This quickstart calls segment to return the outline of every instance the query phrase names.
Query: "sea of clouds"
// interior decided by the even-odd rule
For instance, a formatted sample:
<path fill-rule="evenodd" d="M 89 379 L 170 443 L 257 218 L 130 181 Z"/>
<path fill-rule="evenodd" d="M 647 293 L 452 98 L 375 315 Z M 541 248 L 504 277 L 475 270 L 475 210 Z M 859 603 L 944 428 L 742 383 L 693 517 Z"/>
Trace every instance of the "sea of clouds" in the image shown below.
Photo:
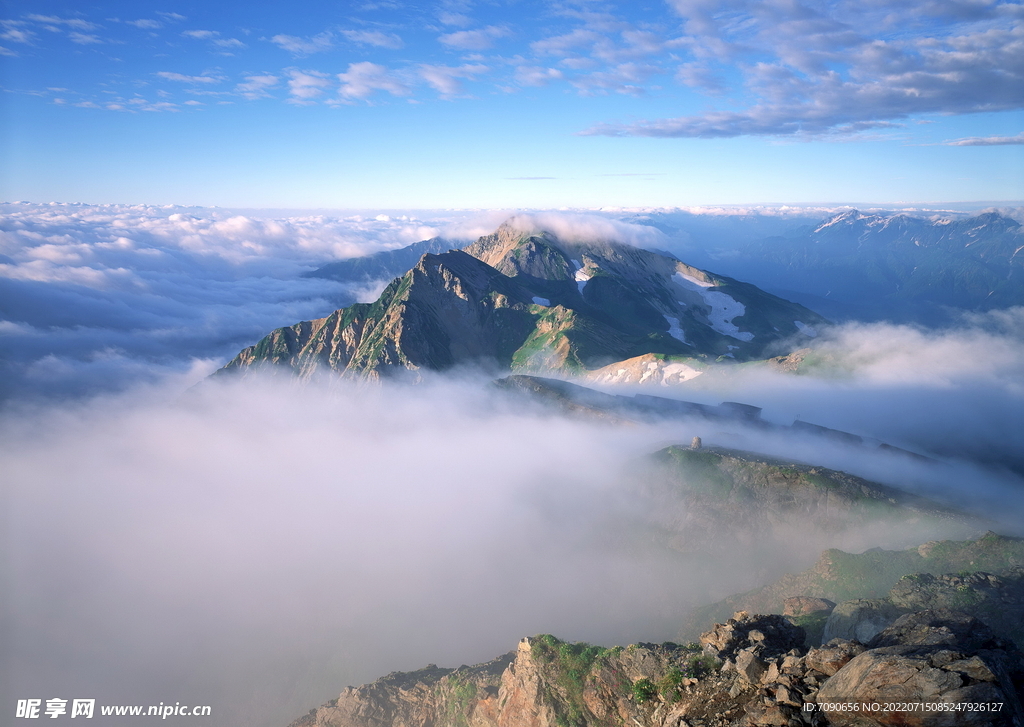
<path fill-rule="evenodd" d="M 275 326 L 326 315 L 342 300 L 373 294 L 302 275 L 327 261 L 398 247 L 436 235 L 464 241 L 493 231 L 509 212 L 307 214 L 172 208 L 18 204 L 4 206 L 0 271 L 4 388 L 0 419 L 0 467 L 4 475 L 5 531 L 2 699 L 95 697 L 105 703 L 210 703 L 221 725 L 282 725 L 349 685 L 432 662 L 452 666 L 488 659 L 514 647 L 519 637 L 542 632 L 605 644 L 672 639 L 687 604 L 720 597 L 813 562 L 821 547 L 903 547 L 942 533 L 868 531 L 839 534 L 829 542 L 794 531 L 790 546 L 746 566 L 734 558 L 700 565 L 677 558 L 650 538 L 662 505 L 634 485 L 645 455 L 697 435 L 710 444 L 737 446 L 854 472 L 992 518 L 992 528 L 1017 534 L 1024 517 L 1024 307 L 965 317 L 943 330 L 881 324 L 850 324 L 821 331 L 817 340 L 823 367 L 801 376 L 743 367 L 650 393 L 715 404 L 727 399 L 762 406 L 765 418 L 784 425 L 797 418 L 903 446 L 939 460 L 933 465 L 818 440 L 697 422 L 672 422 L 622 428 L 510 405 L 473 374 L 432 379 L 419 386 L 367 387 L 320 381 L 302 384 L 282 378 L 206 381 L 206 376 Z M 519 226 L 553 229 L 565 237 L 595 235 L 656 247 L 668 240 L 657 228 L 629 223 L 637 210 L 599 214 L 535 212 L 518 219 Z"/>

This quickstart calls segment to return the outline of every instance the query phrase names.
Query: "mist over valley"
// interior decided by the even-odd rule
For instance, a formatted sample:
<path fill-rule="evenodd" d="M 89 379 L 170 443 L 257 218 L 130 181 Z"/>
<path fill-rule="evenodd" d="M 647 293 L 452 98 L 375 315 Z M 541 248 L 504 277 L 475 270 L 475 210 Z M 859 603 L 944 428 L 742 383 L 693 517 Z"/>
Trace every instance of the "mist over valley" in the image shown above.
<path fill-rule="evenodd" d="M 3 233 L 4 395 L 0 417 L 7 519 L 5 700 L 39 692 L 95 695 L 106 703 L 159 702 L 178 694 L 216 707 L 218 725 L 283 725 L 340 691 L 395 671 L 486 662 L 534 633 L 606 645 L 680 640 L 695 610 L 813 567 L 825 549 L 900 551 L 933 541 L 1024 535 L 1024 307 L 919 299 L 943 314 L 931 327 L 905 320 L 840 320 L 683 256 L 704 242 L 707 259 L 728 235 L 756 238 L 849 218 L 846 212 L 752 210 L 743 215 L 624 211 L 277 216 L 214 210 L 8 204 Z M 989 217 L 993 247 L 1020 233 L 1007 211 Z M 690 221 L 692 231 L 674 235 L 652 221 L 659 217 Z M 776 273 L 774 289 L 796 288 L 802 278 Z"/>

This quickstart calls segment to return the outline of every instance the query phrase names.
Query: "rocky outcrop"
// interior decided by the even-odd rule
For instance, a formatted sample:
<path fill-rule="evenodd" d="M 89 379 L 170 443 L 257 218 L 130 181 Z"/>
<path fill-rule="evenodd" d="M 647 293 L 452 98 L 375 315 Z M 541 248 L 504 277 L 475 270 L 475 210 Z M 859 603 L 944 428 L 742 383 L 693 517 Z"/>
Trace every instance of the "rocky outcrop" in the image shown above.
<path fill-rule="evenodd" d="M 983 725 L 1021 727 L 1024 716 L 1016 692 L 1024 683 L 1024 667 L 1019 650 L 969 615 L 947 610 L 931 610 L 905 615 L 866 644 L 838 638 L 821 647 L 805 649 L 803 631 L 781 616 L 741 613 L 701 635 L 699 645 L 642 644 L 608 649 L 541 636 L 522 640 L 515 652 L 478 666 L 444 670 L 433 665 L 417 672 L 392 674 L 368 685 L 344 690 L 338 698 L 294 722 L 291 727 L 593 727 L 826 727 L 830 725 L 856 727 Z M 1004 705 L 1000 710 L 955 710 L 957 704 Z"/>
<path fill-rule="evenodd" d="M 667 717 L 692 693 L 695 686 L 717 674 L 718 662 L 700 653 L 699 647 L 685 647 L 672 644 L 639 644 L 609 649 L 583 644 L 565 643 L 548 635 L 522 639 L 516 651 L 482 666 L 441 669 L 432 665 L 416 672 L 391 674 L 373 683 L 344 690 L 339 697 L 292 723 L 292 727 L 439 727 L 446 724 L 480 727 L 550 727 L 635 724 L 678 724 Z"/>
<path fill-rule="evenodd" d="M 787 599 L 797 597 L 821 598 L 840 603 L 854 599 L 886 599 L 898 593 L 894 604 L 901 608 L 894 618 L 909 609 L 947 606 L 975 614 L 1004 636 L 1018 638 L 1008 619 L 1024 622 L 1024 614 L 1013 605 L 1018 602 L 1020 577 L 1015 575 L 1024 565 L 1024 540 L 989 532 L 977 539 L 933 541 L 905 550 L 874 549 L 857 554 L 831 549 L 825 551 L 814 566 L 800 573 L 788 574 L 775 582 L 695 610 L 686 620 L 677 637 L 683 640 L 694 639 L 711 624 L 725 619 L 737 610 L 765 613 L 782 613 Z M 1019 584 L 1001 592 L 998 600 L 989 596 L 988 586 L 982 587 L 982 581 L 987 584 L 1003 582 Z M 808 629 L 807 616 L 792 616 L 796 622 Z M 970 591 L 975 580 L 980 586 L 976 597 Z M 937 588 L 944 594 L 941 598 L 930 596 Z M 989 579 L 988 574 L 994 574 L 995 582 Z M 975 607 L 967 602 L 977 599 Z M 985 603 L 994 607 L 986 611 Z M 1005 617 L 998 615 L 1004 609 Z"/>
<path fill-rule="evenodd" d="M 835 638 L 855 640 L 865 644 L 904 614 L 906 610 L 897 606 L 887 599 L 854 599 L 840 604 L 833 609 L 824 626 L 822 637 L 823 642 L 828 642 Z"/>
<path fill-rule="evenodd" d="M 851 659 L 824 684 L 816 697 L 822 712 L 834 726 L 900 725 L 910 727 L 933 727 L 963 725 L 1019 725 L 1024 718 L 1018 696 L 1024 674 L 1020 652 L 1011 643 L 996 637 L 988 627 L 969 615 L 945 609 L 907 613 L 872 639 L 867 650 Z M 858 705 L 859 709 L 851 710 L 850 704 Z"/>
<path fill-rule="evenodd" d="M 927 573 L 910 574 L 900 579 L 884 599 L 855 599 L 841 603 L 833 610 L 824 627 L 823 640 L 828 640 L 835 637 L 854 639 L 867 643 L 903 615 L 910 612 L 940 609 L 952 609 L 967 612 L 982 621 L 997 634 L 1021 644 L 1024 640 L 1024 569 L 1012 568 L 1003 577 L 982 571 L 971 573 L 934 575 Z"/>
<path fill-rule="evenodd" d="M 981 521 L 906 492 L 842 472 L 739 450 L 703 446 L 698 450 L 677 444 L 653 455 L 654 466 L 643 474 L 650 497 L 660 499 L 659 524 L 669 536 L 671 548 L 683 553 L 704 553 L 726 533 L 732 542 L 747 549 L 749 562 L 755 562 L 762 551 L 784 550 L 796 531 L 804 538 L 826 544 L 838 543 L 845 533 L 871 527 L 907 535 L 913 527 L 925 537 L 939 530 L 970 536 L 985 527 Z M 766 608 L 757 602 L 742 610 L 781 612 L 784 597 L 812 596 L 836 600 L 833 593 L 803 590 L 786 594 Z M 757 420 L 750 417 L 748 426 L 757 426 Z M 715 621 L 726 614 L 715 613 Z"/>

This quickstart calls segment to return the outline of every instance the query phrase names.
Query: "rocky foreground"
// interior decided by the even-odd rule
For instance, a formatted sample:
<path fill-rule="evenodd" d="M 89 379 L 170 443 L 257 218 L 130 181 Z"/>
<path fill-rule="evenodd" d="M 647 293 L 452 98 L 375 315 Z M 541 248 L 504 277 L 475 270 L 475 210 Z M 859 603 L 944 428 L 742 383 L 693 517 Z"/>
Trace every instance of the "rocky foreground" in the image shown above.
<path fill-rule="evenodd" d="M 699 644 L 638 644 L 610 649 L 562 642 L 546 635 L 521 640 L 517 650 L 486 664 L 449 670 L 432 665 L 416 672 L 391 674 L 369 685 L 344 690 L 339 697 L 292 723 L 291 727 L 549 727 L 633 725 L 640 727 L 787 727 L 837 725 L 905 725 L 909 726 L 1000 725 L 1019 727 L 1024 721 L 1019 695 L 1024 685 L 1024 659 L 1014 643 L 996 636 L 984 623 L 967 614 L 943 608 L 905 614 L 866 643 L 837 638 L 820 647 L 806 648 L 804 630 L 781 616 L 740 613 L 701 636 Z"/>
<path fill-rule="evenodd" d="M 960 725 L 1024 726 L 1024 657 L 1018 647 L 1024 615 L 1024 542 L 990 533 L 975 542 L 932 542 L 906 552 L 878 551 L 850 558 L 868 560 L 875 577 L 856 575 L 857 569 L 839 579 L 811 571 L 729 600 L 778 602 L 784 614 L 760 615 L 740 610 L 687 645 L 668 643 L 605 648 L 582 643 L 567 643 L 547 634 L 523 639 L 516 650 L 487 663 L 453 669 L 430 666 L 415 672 L 393 673 L 365 686 L 346 688 L 338 697 L 295 721 L 290 727 L 797 727 L 880 727 L 954 727 Z M 995 567 L 999 574 L 976 570 L 942 574 L 908 573 L 892 582 L 875 561 L 886 552 L 892 570 L 904 567 L 901 559 Z M 881 598 L 853 598 L 837 604 L 821 595 L 787 595 L 799 591 L 873 595 L 884 582 L 889 593 Z M 822 555 L 835 568 L 835 550 Z"/>

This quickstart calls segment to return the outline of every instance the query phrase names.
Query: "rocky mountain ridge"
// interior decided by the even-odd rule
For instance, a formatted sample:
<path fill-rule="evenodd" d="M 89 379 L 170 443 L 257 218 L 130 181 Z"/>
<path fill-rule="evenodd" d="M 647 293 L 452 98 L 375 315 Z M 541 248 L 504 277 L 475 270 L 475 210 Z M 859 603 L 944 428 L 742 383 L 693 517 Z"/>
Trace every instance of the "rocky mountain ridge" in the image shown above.
<path fill-rule="evenodd" d="M 891 573 L 913 565 L 937 568 L 975 565 L 1005 573 L 999 577 L 979 570 L 935 576 L 917 572 L 898 578 L 890 594 L 902 606 L 875 629 L 819 640 L 808 637 L 802 618 L 824 610 L 838 616 L 832 630 L 850 625 L 847 605 L 858 605 L 858 598 L 837 605 L 814 595 L 815 580 L 791 581 L 785 593 L 803 593 L 776 602 L 786 614 L 741 610 L 717 623 L 709 621 L 688 645 L 641 643 L 611 648 L 562 641 L 548 634 L 523 639 L 516 650 L 484 664 L 449 669 L 430 665 L 416 672 L 393 673 L 367 685 L 346 688 L 333 700 L 293 722 L 291 727 L 603 727 L 630 725 L 641 727 L 937 727 L 961 725 L 1020 726 L 1024 721 L 1020 698 L 1024 683 L 1024 659 L 1004 627 L 1024 622 L 1024 600 L 1019 598 L 1024 579 L 1024 540 L 989 533 L 977 540 L 930 542 L 903 552 L 868 551 L 860 556 L 827 551 L 813 571 L 829 577 L 843 595 L 870 596 Z M 1002 704 L 994 711 L 967 711 L 955 705 Z M 861 706 L 857 712 L 841 705 L 877 705 L 914 702 L 917 708 Z M 859 568 L 839 563 L 839 554 L 864 561 Z M 880 557 L 901 561 L 892 568 L 879 568 Z"/>
<path fill-rule="evenodd" d="M 779 352 L 792 339 L 808 340 L 825 320 L 810 310 L 768 294 L 750 285 L 695 269 L 669 256 L 613 242 L 565 242 L 545 232 L 528 232 L 508 223 L 461 251 L 423 255 L 413 269 L 391 283 L 374 303 L 351 305 L 323 318 L 279 329 L 237 355 L 222 371 L 243 372 L 260 367 L 286 368 L 303 377 L 326 371 L 373 379 L 393 373 L 423 370 L 441 371 L 461 366 L 480 366 L 494 370 L 582 372 L 650 353 L 745 360 Z"/>
<path fill-rule="evenodd" d="M 736 250 L 720 253 L 720 268 L 776 291 L 787 291 L 795 299 L 831 315 L 845 309 L 847 317 L 880 318 L 938 323 L 948 320 L 951 310 L 989 310 L 1024 304 L 1024 229 L 1017 221 L 993 211 L 962 219 L 929 219 L 903 214 L 870 214 L 848 209 L 814 225 L 739 246 Z"/>
<path fill-rule="evenodd" d="M 874 548 L 859 554 L 848 553 L 834 548 L 824 551 L 814 565 L 802 572 L 787 574 L 771 583 L 696 609 L 687 617 L 679 633 L 681 640 L 694 639 L 710 623 L 724 619 L 737 610 L 791 615 L 811 633 L 823 638 L 826 621 L 834 614 L 831 635 L 852 635 L 862 620 L 875 620 L 872 635 L 907 611 L 928 607 L 967 607 L 1005 637 L 1015 639 L 1024 647 L 1024 638 L 1014 624 L 1005 622 L 1002 614 L 992 618 L 990 611 L 998 610 L 1005 599 L 1008 614 L 1014 614 L 1014 604 L 1020 602 L 1020 572 L 1024 567 L 1024 539 L 1005 536 L 989 531 L 977 539 L 930 541 L 919 546 L 901 550 Z M 793 599 L 811 599 L 802 605 Z M 844 622 L 837 620 L 844 613 Z M 894 601 L 887 600 L 895 593 Z"/>
<path fill-rule="evenodd" d="M 838 638 L 821 647 L 806 648 L 803 629 L 781 616 L 739 613 L 701 635 L 699 642 L 686 646 L 668 643 L 608 648 L 566 643 L 547 635 L 523 639 L 516 651 L 483 665 L 444 670 L 432 665 L 416 672 L 395 673 L 362 687 L 348 687 L 336 698 L 292 723 L 290 727 L 604 727 L 634 724 L 638 727 L 839 727 L 973 725 L 1019 726 L 1024 716 L 1018 694 L 1024 683 L 1024 660 L 1016 646 L 995 636 L 985 624 L 966 613 L 939 609 L 906 614 L 866 643 Z M 965 710 L 962 706 L 982 704 L 993 709 Z"/>

